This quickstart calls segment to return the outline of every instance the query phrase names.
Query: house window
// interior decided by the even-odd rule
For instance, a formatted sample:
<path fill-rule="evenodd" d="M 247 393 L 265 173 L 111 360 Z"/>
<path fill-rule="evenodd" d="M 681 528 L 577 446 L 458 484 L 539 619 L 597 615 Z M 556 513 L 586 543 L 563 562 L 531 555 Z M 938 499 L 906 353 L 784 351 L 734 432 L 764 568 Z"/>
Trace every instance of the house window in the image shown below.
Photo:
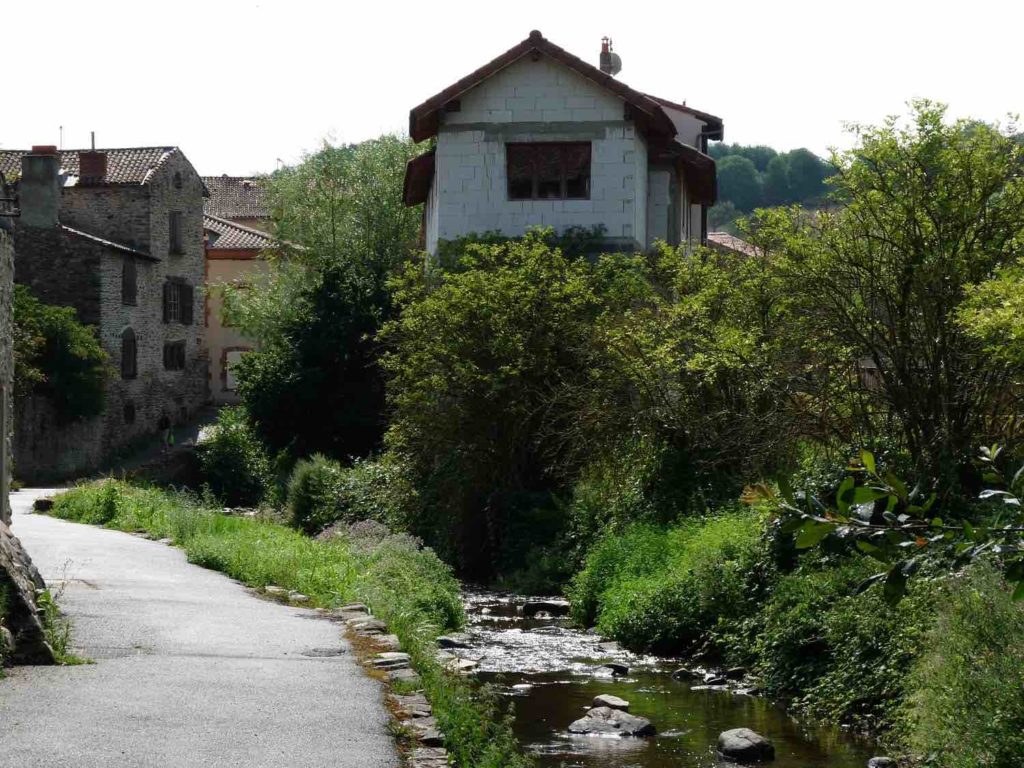
<path fill-rule="evenodd" d="M 547 142 L 543 143 L 506 143 L 506 154 L 509 200 L 574 199 L 590 199 L 591 143 Z"/>
<path fill-rule="evenodd" d="M 130 328 L 123 330 L 121 338 L 121 375 L 123 379 L 134 379 L 137 375 L 137 343 L 134 331 Z"/>
<path fill-rule="evenodd" d="M 122 278 L 122 304 L 128 306 L 135 306 L 137 303 L 137 273 L 135 260 L 130 256 L 126 256 L 123 263 Z"/>
<path fill-rule="evenodd" d="M 224 351 L 222 358 L 223 382 L 225 391 L 234 392 L 237 388 L 236 379 L 234 373 L 234 368 L 244 355 L 250 350 L 247 348 L 232 348 Z"/>
<path fill-rule="evenodd" d="M 175 172 L 173 176 L 173 184 L 174 188 L 180 190 L 182 187 L 182 177 L 180 172 Z"/>
<path fill-rule="evenodd" d="M 182 219 L 182 212 L 178 211 L 173 211 L 169 213 L 169 250 L 171 254 L 179 255 L 184 253 L 183 242 Z"/>
<path fill-rule="evenodd" d="M 192 286 L 180 278 L 170 278 L 164 283 L 163 294 L 163 323 L 179 323 L 185 325 L 191 325 L 193 321 L 194 299 L 194 291 Z"/>
<path fill-rule="evenodd" d="M 135 403 L 129 400 L 124 403 L 123 408 L 123 414 L 124 422 L 129 425 L 133 424 L 135 422 L 136 414 L 136 408 Z"/>
<path fill-rule="evenodd" d="M 176 371 L 184 370 L 185 366 L 185 357 L 186 343 L 183 339 L 179 341 L 169 342 L 164 343 L 163 356 L 165 370 Z"/>

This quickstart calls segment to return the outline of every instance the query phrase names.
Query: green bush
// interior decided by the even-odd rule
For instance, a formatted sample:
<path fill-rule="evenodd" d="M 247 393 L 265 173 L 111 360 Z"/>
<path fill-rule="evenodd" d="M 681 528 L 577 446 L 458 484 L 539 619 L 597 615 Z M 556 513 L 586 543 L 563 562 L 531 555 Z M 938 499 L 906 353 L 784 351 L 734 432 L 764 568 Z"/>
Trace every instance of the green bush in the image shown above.
<path fill-rule="evenodd" d="M 908 694 L 901 721 L 901 734 L 912 753 L 927 756 L 926 764 L 935 768 L 1015 768 L 1024 762 L 1024 606 L 1012 600 L 1009 591 L 995 570 L 983 565 L 974 567 L 967 576 L 957 579 L 950 589 L 949 598 L 940 602 L 937 622 L 926 638 L 925 648 L 907 681 Z"/>
<path fill-rule="evenodd" d="M 769 695 L 790 700 L 795 709 L 812 717 L 850 724 L 865 730 L 880 731 L 888 726 L 902 695 L 904 678 L 917 655 L 934 613 L 935 583 L 920 579 L 906 598 L 895 607 L 887 605 L 878 587 L 857 595 L 857 586 L 882 566 L 862 560 L 816 566 L 810 563 L 778 580 L 763 613 L 761 630 L 755 647 L 761 684 Z"/>
<path fill-rule="evenodd" d="M 111 373 L 107 356 L 99 342 L 94 328 L 80 322 L 73 308 L 48 305 L 37 299 L 25 286 L 16 284 L 13 297 L 15 373 L 15 392 L 20 395 L 32 393 L 44 396 L 52 402 L 60 424 L 100 415 L 104 404 L 104 382 Z"/>
<path fill-rule="evenodd" d="M 613 637 L 634 649 L 661 653 L 702 652 L 720 656 L 730 646 L 722 639 L 757 611 L 765 557 L 758 515 L 747 510 L 723 513 L 703 521 L 687 521 L 666 530 L 639 524 L 620 534 L 609 535 L 600 542 L 588 558 L 586 567 L 574 580 L 570 590 L 577 619 L 587 623 L 594 619 L 601 634 Z"/>
<path fill-rule="evenodd" d="M 217 422 L 199 444 L 197 450 L 204 481 L 219 500 L 228 506 L 256 506 L 273 493 L 275 484 L 271 457 L 257 436 L 243 408 L 234 407 L 221 409 Z"/>
<path fill-rule="evenodd" d="M 356 459 L 350 467 L 341 470 L 338 492 L 339 517 L 347 521 L 376 520 L 396 529 L 406 529 L 416 508 L 417 495 L 410 478 L 408 466 L 395 454 L 386 454 L 377 460 Z"/>
<path fill-rule="evenodd" d="M 287 501 L 289 515 L 293 526 L 309 534 L 315 534 L 340 518 L 342 513 L 340 497 L 343 470 L 339 464 L 320 454 L 315 454 L 308 459 L 303 459 L 297 462 L 289 479 Z"/>

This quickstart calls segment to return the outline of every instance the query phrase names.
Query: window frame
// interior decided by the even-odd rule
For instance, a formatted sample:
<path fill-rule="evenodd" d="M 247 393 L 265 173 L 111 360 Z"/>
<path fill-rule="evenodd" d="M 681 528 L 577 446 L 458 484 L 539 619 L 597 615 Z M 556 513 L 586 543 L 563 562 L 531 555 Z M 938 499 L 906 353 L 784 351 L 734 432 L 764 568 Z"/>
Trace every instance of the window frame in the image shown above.
<path fill-rule="evenodd" d="M 123 261 L 122 270 L 121 301 L 123 306 L 138 306 L 138 287 L 137 266 L 135 258 L 131 256 L 125 256 Z"/>
<path fill-rule="evenodd" d="M 168 250 L 171 255 L 183 255 L 185 252 L 183 230 L 183 212 L 179 211 L 170 211 L 168 214 Z"/>
<path fill-rule="evenodd" d="M 121 336 L 121 378 L 127 380 L 133 379 L 137 378 L 138 372 L 137 358 L 138 354 L 138 342 L 136 334 L 132 328 L 128 327 L 123 330 Z"/>
<path fill-rule="evenodd" d="M 591 185 L 593 165 L 593 141 L 541 141 L 505 142 L 506 197 L 509 202 L 528 202 L 590 200 L 592 193 Z M 585 194 L 569 196 L 568 191 L 568 182 L 566 156 L 565 152 L 561 153 L 559 158 L 560 172 L 560 194 L 556 196 L 539 196 L 539 190 L 542 183 L 535 164 L 532 170 L 531 187 L 531 196 L 514 196 L 512 189 L 513 178 L 510 172 L 511 149 L 520 148 L 542 149 L 554 147 L 563 150 L 586 148 L 587 157 L 586 161 Z"/>
<path fill-rule="evenodd" d="M 185 339 L 178 339 L 164 342 L 163 351 L 163 366 L 165 371 L 180 372 L 185 370 L 187 345 Z"/>

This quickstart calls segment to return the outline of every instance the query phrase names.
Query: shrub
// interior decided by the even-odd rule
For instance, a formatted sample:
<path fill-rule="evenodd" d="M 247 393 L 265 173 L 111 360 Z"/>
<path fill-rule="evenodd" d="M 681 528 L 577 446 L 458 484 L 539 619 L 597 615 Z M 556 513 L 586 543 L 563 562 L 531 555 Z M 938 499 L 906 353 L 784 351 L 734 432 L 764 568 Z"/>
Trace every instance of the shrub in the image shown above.
<path fill-rule="evenodd" d="M 377 460 L 356 459 L 350 467 L 341 470 L 338 493 L 339 517 L 349 522 L 364 520 L 376 520 L 394 528 L 406 528 L 416 508 L 417 496 L 410 477 L 408 465 L 396 454 L 386 454 Z"/>
<path fill-rule="evenodd" d="M 570 589 L 578 619 L 596 618 L 598 630 L 634 649 L 659 653 L 704 652 L 719 656 L 728 648 L 720 636 L 737 630 L 744 620 L 757 612 L 764 568 L 764 549 L 757 515 L 746 510 L 722 513 L 703 521 L 688 521 L 666 530 L 644 525 L 633 526 L 623 534 L 605 537 L 588 557 L 586 569 L 575 579 Z"/>
<path fill-rule="evenodd" d="M 795 709 L 813 717 L 850 724 L 865 730 L 882 730 L 890 723 L 902 693 L 903 679 L 916 657 L 933 614 L 935 585 L 921 579 L 898 606 L 890 607 L 877 587 L 857 595 L 857 586 L 879 569 L 864 560 L 817 565 L 806 563 L 801 569 L 778 580 L 762 616 L 763 627 L 756 643 L 757 667 L 763 687 L 770 696 L 790 699 Z"/>
<path fill-rule="evenodd" d="M 342 469 L 339 464 L 320 454 L 315 454 L 308 459 L 303 459 L 296 463 L 288 484 L 288 510 L 292 525 L 308 534 L 314 534 L 341 517 L 340 495 L 342 476 Z"/>
<path fill-rule="evenodd" d="M 62 423 L 93 417 L 102 412 L 104 403 L 104 382 L 110 372 L 107 357 L 96 335 L 95 329 L 80 322 L 73 308 L 48 305 L 38 300 L 25 286 L 15 285 L 13 302 L 14 325 L 15 383 L 16 392 L 21 395 L 33 393 L 47 397 L 53 403 L 57 419 Z"/>
<path fill-rule="evenodd" d="M 197 448 L 204 481 L 220 501 L 229 506 L 256 506 L 269 494 L 273 495 L 274 483 L 271 457 L 257 436 L 243 408 L 223 408 L 218 415 L 217 423 L 206 433 Z"/>
<path fill-rule="evenodd" d="M 912 752 L 928 757 L 927 764 L 936 768 L 1015 768 L 1024 763 L 1024 633 L 1024 607 L 1014 601 L 995 569 L 981 564 L 951 586 L 949 598 L 940 602 L 937 623 L 927 636 L 925 648 L 907 681 L 908 693 L 900 730 Z"/>

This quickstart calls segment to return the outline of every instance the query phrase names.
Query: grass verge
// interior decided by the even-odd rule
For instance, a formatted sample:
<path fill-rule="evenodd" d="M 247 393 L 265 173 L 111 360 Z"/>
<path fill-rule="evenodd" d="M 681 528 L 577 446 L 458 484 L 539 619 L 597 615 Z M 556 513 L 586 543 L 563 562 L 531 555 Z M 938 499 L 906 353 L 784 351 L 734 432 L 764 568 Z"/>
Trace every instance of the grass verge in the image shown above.
<path fill-rule="evenodd" d="M 190 562 L 223 572 L 254 588 L 273 584 L 306 594 L 315 607 L 334 608 L 353 601 L 363 601 L 398 637 L 422 679 L 422 686 L 457 764 L 466 768 L 524 768 L 532 763 L 521 755 L 503 707 L 492 692 L 445 670 L 437 661 L 435 639 L 440 632 L 461 627 L 464 617 L 457 580 L 431 550 L 420 548 L 406 536 L 389 536 L 363 540 L 340 538 L 325 541 L 313 540 L 283 525 L 258 519 L 228 516 L 206 507 L 195 497 L 159 489 L 138 487 L 119 481 L 105 480 L 76 487 L 57 497 L 51 512 L 55 517 L 127 531 L 143 531 L 156 538 L 169 538 L 184 549 Z"/>

